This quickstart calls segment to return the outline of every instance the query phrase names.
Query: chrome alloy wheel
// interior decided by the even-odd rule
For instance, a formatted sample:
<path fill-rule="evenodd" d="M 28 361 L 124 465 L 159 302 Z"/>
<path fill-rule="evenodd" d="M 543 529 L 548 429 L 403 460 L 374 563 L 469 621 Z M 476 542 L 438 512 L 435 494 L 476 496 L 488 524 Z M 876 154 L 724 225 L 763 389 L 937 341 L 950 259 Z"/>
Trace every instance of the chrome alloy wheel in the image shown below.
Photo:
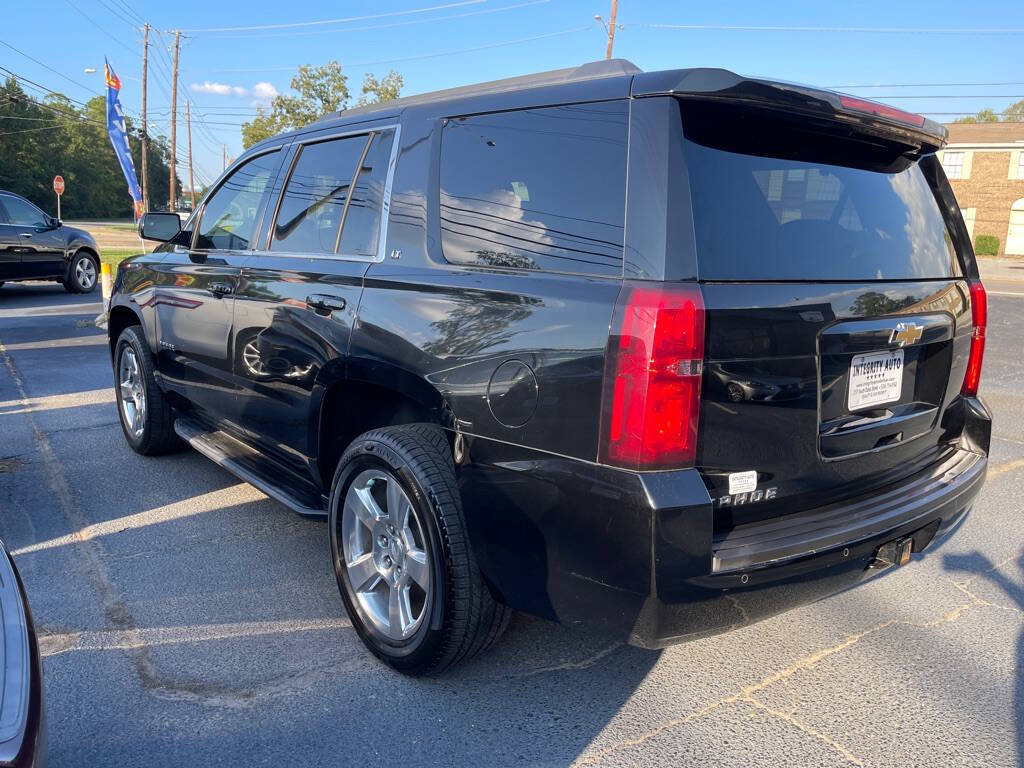
<path fill-rule="evenodd" d="M 370 469 L 360 473 L 349 486 L 343 504 L 341 530 L 343 556 L 351 588 L 362 611 L 376 629 L 392 641 L 400 641 L 410 638 L 423 622 L 428 608 L 431 586 L 430 565 L 426 544 L 426 530 L 407 495 L 396 478 L 384 470 Z"/>
<path fill-rule="evenodd" d="M 144 431 L 146 412 L 146 397 L 142 375 L 136 354 L 131 346 L 125 345 L 122 349 L 119 367 L 119 385 L 122 415 L 126 429 L 136 438 L 141 437 Z"/>
<path fill-rule="evenodd" d="M 79 286 L 84 290 L 88 291 L 96 284 L 96 268 L 92 259 L 86 256 L 82 256 L 75 262 L 75 276 Z"/>

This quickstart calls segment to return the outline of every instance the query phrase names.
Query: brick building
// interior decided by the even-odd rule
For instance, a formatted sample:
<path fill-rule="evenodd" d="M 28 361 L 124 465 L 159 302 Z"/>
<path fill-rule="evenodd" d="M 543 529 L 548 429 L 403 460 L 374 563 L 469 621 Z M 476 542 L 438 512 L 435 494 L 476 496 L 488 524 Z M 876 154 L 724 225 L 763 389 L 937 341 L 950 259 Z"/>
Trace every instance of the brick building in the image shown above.
<path fill-rule="evenodd" d="M 980 235 L 993 235 L 999 239 L 999 255 L 1024 255 L 1024 123 L 949 124 L 949 144 L 939 155 L 973 239 Z"/>

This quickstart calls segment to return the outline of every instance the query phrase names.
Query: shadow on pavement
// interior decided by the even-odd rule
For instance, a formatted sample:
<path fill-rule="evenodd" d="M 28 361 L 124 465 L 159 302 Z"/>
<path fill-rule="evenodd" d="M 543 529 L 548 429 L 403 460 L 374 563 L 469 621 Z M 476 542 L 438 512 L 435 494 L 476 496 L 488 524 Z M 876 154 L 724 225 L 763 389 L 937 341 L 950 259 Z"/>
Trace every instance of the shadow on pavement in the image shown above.
<path fill-rule="evenodd" d="M 1024 583 L 1017 583 L 999 570 L 999 566 L 993 563 L 989 557 L 977 550 L 970 554 L 961 555 L 949 554 L 943 557 L 943 566 L 945 570 L 970 574 L 970 581 L 981 578 L 999 589 L 1020 611 L 1024 611 Z M 1017 754 L 1024 764 L 1024 631 L 1018 638 L 1015 672 L 1014 716 L 1017 732 Z M 1017 558 L 1016 565 L 1024 576 L 1024 553 Z"/>

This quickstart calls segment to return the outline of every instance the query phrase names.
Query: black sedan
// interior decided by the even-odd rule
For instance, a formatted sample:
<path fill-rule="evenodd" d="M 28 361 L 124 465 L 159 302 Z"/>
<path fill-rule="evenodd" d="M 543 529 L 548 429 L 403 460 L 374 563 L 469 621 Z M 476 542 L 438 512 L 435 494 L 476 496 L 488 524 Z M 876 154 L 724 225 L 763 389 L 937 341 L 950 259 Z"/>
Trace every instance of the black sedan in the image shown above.
<path fill-rule="evenodd" d="M 0 542 L 0 766 L 20 768 L 39 765 L 42 701 L 42 680 L 40 656 L 31 614 L 23 585 L 14 564 L 2 542 Z"/>
<path fill-rule="evenodd" d="M 57 280 L 71 293 L 89 293 L 96 287 L 100 271 L 99 251 L 93 238 L 88 232 L 64 225 L 61 221 L 46 214 L 26 199 L 13 193 L 0 190 L 0 286 L 6 281 L 31 280 Z"/>

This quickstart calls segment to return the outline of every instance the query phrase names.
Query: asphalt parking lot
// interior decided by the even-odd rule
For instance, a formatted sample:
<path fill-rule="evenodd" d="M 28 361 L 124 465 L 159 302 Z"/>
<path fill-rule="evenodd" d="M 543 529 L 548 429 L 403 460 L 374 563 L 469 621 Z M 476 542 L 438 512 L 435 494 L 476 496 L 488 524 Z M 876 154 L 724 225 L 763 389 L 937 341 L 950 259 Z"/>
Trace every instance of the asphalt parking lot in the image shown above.
<path fill-rule="evenodd" d="M 91 323 L 100 310 L 99 295 L 77 298 L 50 284 L 7 285 L 0 289 L 0 535 L 16 556 L 42 638 L 49 765 L 61 766 L 450 764 L 467 765 L 787 765 L 1016 766 L 1024 760 L 1024 532 L 1020 489 L 1024 482 L 1024 283 L 991 286 L 989 336 L 981 393 L 997 417 L 988 481 L 971 516 L 951 541 L 909 565 L 852 591 L 723 636 L 653 652 L 608 643 L 603 638 L 518 615 L 496 649 L 438 679 L 408 680 L 388 670 L 366 654 L 346 620 L 330 567 L 324 522 L 302 519 L 192 451 L 153 460 L 130 452 L 118 427 L 106 339 Z"/>

